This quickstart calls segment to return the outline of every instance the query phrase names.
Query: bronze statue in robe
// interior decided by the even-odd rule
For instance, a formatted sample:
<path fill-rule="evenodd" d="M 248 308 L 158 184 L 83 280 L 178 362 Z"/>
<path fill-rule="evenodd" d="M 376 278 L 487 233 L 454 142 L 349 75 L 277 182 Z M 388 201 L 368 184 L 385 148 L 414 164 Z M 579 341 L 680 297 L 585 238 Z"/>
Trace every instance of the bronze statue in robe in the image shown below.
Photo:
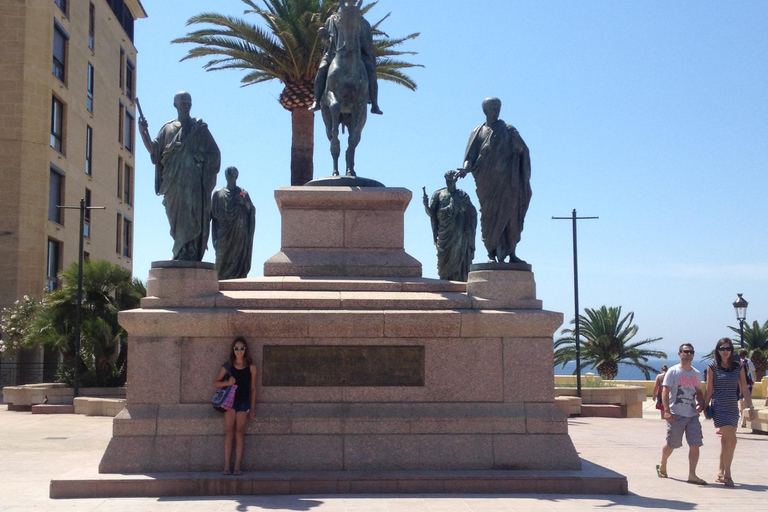
<path fill-rule="evenodd" d="M 216 266 L 220 280 L 246 278 L 251 267 L 252 252 L 255 227 L 255 209 L 248 193 L 235 184 L 240 172 L 234 167 L 228 167 L 225 171 L 227 186 L 215 192 L 212 199 L 211 215 L 212 219 L 212 240 L 216 255 Z"/>
<path fill-rule="evenodd" d="M 477 213 L 468 195 L 463 191 L 456 188 L 456 181 L 459 175 L 459 171 L 448 171 L 445 175 L 446 187 L 436 191 L 429 201 L 425 191 L 423 198 L 425 209 L 431 220 L 434 244 L 437 250 L 438 264 L 438 275 L 440 279 L 460 281 L 466 281 L 474 257 L 477 219 Z"/>
<path fill-rule="evenodd" d="M 471 134 L 465 154 L 463 169 L 459 172 L 462 178 L 470 171 L 475 179 L 481 215 L 481 236 L 491 262 L 504 262 L 508 256 L 510 263 L 524 263 L 516 254 L 516 247 L 520 240 L 525 217 L 532 194 L 530 185 L 531 167 L 529 149 L 516 129 L 499 118 L 501 102 L 498 98 L 488 98 L 483 103 L 483 110 L 486 116 L 486 123 L 476 128 Z"/>
<path fill-rule="evenodd" d="M 207 247 L 210 222 L 210 203 L 221 161 L 220 150 L 203 120 L 190 117 L 192 102 L 188 92 L 179 92 L 174 98 L 174 105 L 178 113 L 178 118 L 165 124 L 161 129 L 156 139 L 152 140 L 149 135 L 147 122 L 142 115 L 139 120 L 140 134 L 155 166 L 155 193 L 164 196 L 163 202 L 170 225 L 170 234 L 174 241 L 172 260 L 201 261 Z"/>

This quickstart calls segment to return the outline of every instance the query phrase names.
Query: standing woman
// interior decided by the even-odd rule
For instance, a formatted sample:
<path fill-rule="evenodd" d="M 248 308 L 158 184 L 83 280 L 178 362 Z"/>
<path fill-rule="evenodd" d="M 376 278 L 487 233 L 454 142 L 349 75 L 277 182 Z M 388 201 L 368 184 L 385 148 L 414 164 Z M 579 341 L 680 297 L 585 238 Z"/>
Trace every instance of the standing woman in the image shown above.
<path fill-rule="evenodd" d="M 662 420 L 665 419 L 665 413 L 663 404 L 662 400 L 663 380 L 669 367 L 665 364 L 661 368 L 661 373 L 655 378 L 655 382 L 654 387 L 652 394 L 656 401 L 656 409 L 660 411 Z"/>
<path fill-rule="evenodd" d="M 231 457 L 233 437 L 235 442 L 235 452 L 234 475 L 242 475 L 241 466 L 244 442 L 244 429 L 248 420 L 253 420 L 255 416 L 256 386 L 256 367 L 252 362 L 246 341 L 239 336 L 233 341 L 228 358 L 228 362 L 231 369 L 231 377 L 227 380 L 223 380 L 229 372 L 223 364 L 213 385 L 217 388 L 225 387 L 237 384 L 233 407 L 224 414 L 226 430 L 224 453 L 224 475 L 229 475 L 231 467 Z"/>
<path fill-rule="evenodd" d="M 720 428 L 722 433 L 718 476 L 716 480 L 728 487 L 733 487 L 734 483 L 731 477 L 731 466 L 737 441 L 736 430 L 739 418 L 738 391 L 742 393 L 749 404 L 750 418 L 754 415 L 754 409 L 748 389 L 745 376 L 738 361 L 733 358 L 733 342 L 728 338 L 722 338 L 717 343 L 714 355 L 714 360 L 707 368 L 707 387 L 704 404 L 708 404 L 711 398 L 712 411 L 715 427 Z"/>

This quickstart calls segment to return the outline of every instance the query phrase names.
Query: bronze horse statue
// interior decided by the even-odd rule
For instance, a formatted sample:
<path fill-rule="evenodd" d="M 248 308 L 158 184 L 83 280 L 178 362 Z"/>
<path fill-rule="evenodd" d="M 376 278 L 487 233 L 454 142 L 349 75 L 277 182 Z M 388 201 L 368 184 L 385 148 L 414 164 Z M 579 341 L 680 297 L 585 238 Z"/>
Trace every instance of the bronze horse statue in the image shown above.
<path fill-rule="evenodd" d="M 355 150 L 361 139 L 361 133 L 366 123 L 367 117 L 366 107 L 369 102 L 369 91 L 368 76 L 361 55 L 360 29 L 362 17 L 361 8 L 362 0 L 342 0 L 338 13 L 335 36 L 332 42 L 335 46 L 335 54 L 329 68 L 326 87 L 320 103 L 327 136 L 331 144 L 331 152 L 333 159 L 333 176 L 339 176 L 338 163 L 340 153 L 339 124 L 349 132 L 346 154 L 346 176 L 356 176 L 354 168 Z"/>

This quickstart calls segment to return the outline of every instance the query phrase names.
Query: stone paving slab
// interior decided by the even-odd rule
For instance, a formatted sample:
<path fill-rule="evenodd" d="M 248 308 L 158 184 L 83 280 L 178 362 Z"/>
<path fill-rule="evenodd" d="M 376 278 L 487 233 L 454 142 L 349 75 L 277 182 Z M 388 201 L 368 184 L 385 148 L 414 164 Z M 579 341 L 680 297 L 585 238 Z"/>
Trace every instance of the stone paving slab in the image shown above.
<path fill-rule="evenodd" d="M 574 418 L 569 421 L 570 432 L 581 458 L 628 476 L 630 494 L 625 496 L 589 496 L 542 494 L 503 495 L 469 494 L 449 494 L 337 495 L 310 493 L 303 495 L 213 497 L 128 498 L 53 500 L 48 497 L 50 480 L 96 474 L 98 463 L 111 435 L 112 418 L 72 415 L 32 415 L 27 412 L 10 412 L 0 405 L 0 511 L 131 511 L 203 511 L 240 512 L 253 510 L 339 512 L 414 512 L 577 511 L 586 510 L 637 511 L 649 509 L 699 511 L 743 510 L 768 511 L 768 480 L 766 476 L 766 457 L 768 453 L 768 437 L 739 429 L 734 466 L 735 489 L 713 484 L 719 451 L 719 439 L 711 422 L 704 422 L 704 444 L 699 465 L 699 476 L 711 482 L 706 488 L 685 484 L 687 457 L 686 449 L 676 450 L 669 462 L 670 479 L 658 479 L 655 472 L 664 438 L 665 428 L 649 400 L 646 404 L 644 419 Z"/>

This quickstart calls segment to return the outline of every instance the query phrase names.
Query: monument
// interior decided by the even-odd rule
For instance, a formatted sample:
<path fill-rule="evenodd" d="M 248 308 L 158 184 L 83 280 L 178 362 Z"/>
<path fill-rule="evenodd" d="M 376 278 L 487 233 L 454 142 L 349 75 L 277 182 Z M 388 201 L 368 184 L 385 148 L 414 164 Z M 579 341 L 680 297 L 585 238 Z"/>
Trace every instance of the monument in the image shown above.
<path fill-rule="evenodd" d="M 533 274 L 514 254 L 530 196 L 528 151 L 517 133 L 498 120 L 499 102 L 485 107 L 488 122 L 473 133 L 462 173 L 472 172 L 477 182 L 482 211 L 483 238 L 496 267 L 470 271 L 465 282 L 421 278 L 421 264 L 405 252 L 403 215 L 412 197 L 408 189 L 373 186 L 284 187 L 275 191 L 281 222 L 281 250 L 264 264 L 264 278 L 219 280 L 215 268 L 180 268 L 154 263 L 140 309 L 120 312 L 120 322 L 129 334 L 130 365 L 126 407 L 114 420 L 113 436 L 99 466 L 100 473 L 140 473 L 146 476 L 113 477 L 120 495 L 396 492 L 525 492 L 626 493 L 626 480 L 612 472 L 591 472 L 592 480 L 581 473 L 581 461 L 568 434 L 567 417 L 554 405 L 553 334 L 562 323 L 563 314 L 544 310 L 537 296 Z M 354 146 L 364 123 L 370 85 L 362 58 L 360 1 L 344 0 L 328 30 L 336 44 L 321 104 L 330 135 L 337 136 L 338 123 L 346 123 L 350 136 L 346 178 L 354 179 Z M 217 471 L 220 465 L 225 424 L 210 404 L 211 384 L 235 337 L 246 338 L 258 365 L 256 419 L 246 425 L 243 477 L 152 475 L 146 473 Z M 352 85 L 353 102 L 340 101 L 334 82 Z M 497 187 L 498 197 L 491 192 L 493 172 L 517 180 Z M 472 209 L 462 200 L 466 225 L 472 225 Z M 450 174 L 447 190 L 453 199 L 456 175 Z M 442 192 L 434 199 L 438 208 L 445 204 L 446 196 Z M 337 172 L 338 145 L 331 144 Z M 66 492 L 52 483 L 51 494 Z"/>
<path fill-rule="evenodd" d="M 236 184 L 240 172 L 234 167 L 228 167 L 225 171 L 227 186 L 215 192 L 213 196 L 211 209 L 213 246 L 216 253 L 216 268 L 220 279 L 228 279 L 245 278 L 250 270 L 251 264 L 255 226 L 255 208 L 248 193 Z"/>
<path fill-rule="evenodd" d="M 437 250 L 438 262 L 438 275 L 440 279 L 462 281 L 466 282 L 475 251 L 475 242 L 477 219 L 477 212 L 467 194 L 463 191 L 456 188 L 456 181 L 459 175 L 458 171 L 448 171 L 445 175 L 446 187 L 435 192 L 430 201 L 424 188 L 423 201 L 426 213 L 430 217 L 434 243 Z"/>

